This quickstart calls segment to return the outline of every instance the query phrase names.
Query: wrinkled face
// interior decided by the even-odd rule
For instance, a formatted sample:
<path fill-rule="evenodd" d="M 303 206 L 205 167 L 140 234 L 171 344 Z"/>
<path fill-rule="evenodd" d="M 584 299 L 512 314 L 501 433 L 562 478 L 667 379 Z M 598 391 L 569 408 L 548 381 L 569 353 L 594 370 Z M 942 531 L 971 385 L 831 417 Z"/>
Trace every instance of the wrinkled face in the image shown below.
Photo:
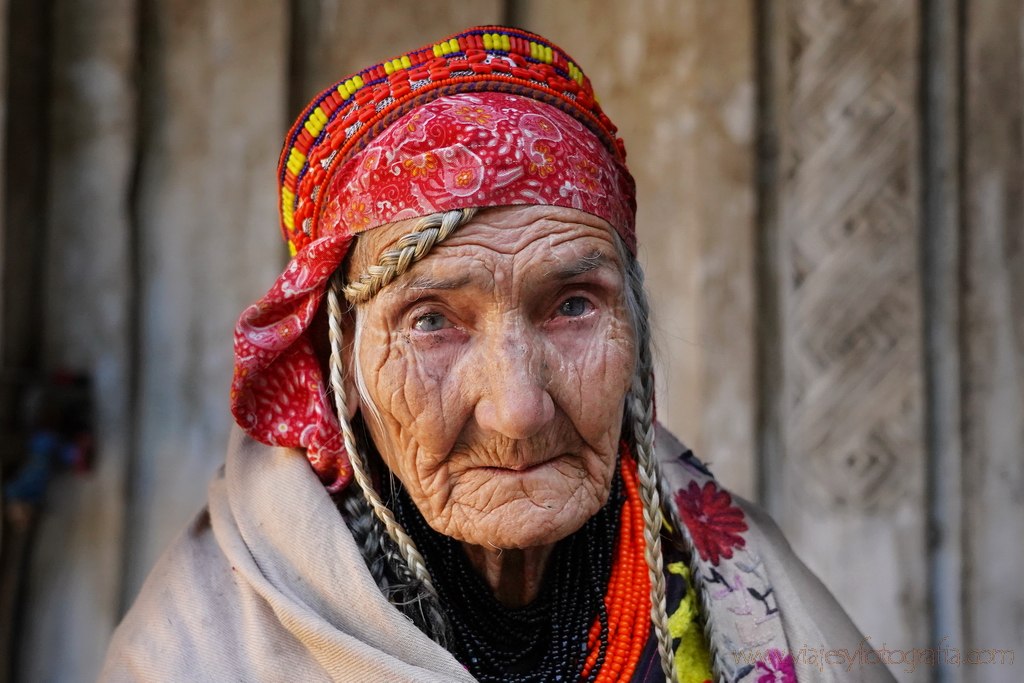
<path fill-rule="evenodd" d="M 623 270 L 610 227 L 604 221 L 573 209 L 541 206 L 484 210 L 355 312 L 360 330 L 355 359 L 349 359 L 348 394 L 355 396 L 353 363 L 358 363 L 364 384 L 362 412 L 383 460 L 402 483 L 429 524 L 439 532 L 471 544 L 502 548 L 526 548 L 553 543 L 580 528 L 607 500 L 615 464 L 625 396 L 634 370 L 634 335 L 625 309 Z M 348 275 L 359 275 L 399 237 L 409 232 L 414 222 L 403 222 L 366 233 L 357 241 Z M 372 402 L 381 419 L 375 420 L 366 402 Z"/>

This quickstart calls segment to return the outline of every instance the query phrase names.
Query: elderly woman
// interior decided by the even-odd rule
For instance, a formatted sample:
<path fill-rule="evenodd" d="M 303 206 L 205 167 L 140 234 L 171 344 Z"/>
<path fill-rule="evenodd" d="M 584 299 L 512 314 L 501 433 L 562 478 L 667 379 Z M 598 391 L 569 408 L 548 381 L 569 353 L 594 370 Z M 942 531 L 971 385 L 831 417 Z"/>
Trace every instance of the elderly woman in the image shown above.
<path fill-rule="evenodd" d="M 724 491 L 696 458 L 656 426 L 647 304 L 636 254 L 634 186 L 620 141 L 577 64 L 557 46 L 524 30 L 478 27 L 362 71 L 326 89 L 307 107 L 287 136 L 279 170 L 281 224 L 293 258 L 268 295 L 244 312 L 237 328 L 233 411 L 238 424 L 223 473 L 211 483 L 209 505 L 158 565 L 113 640 L 103 677 L 108 680 L 565 681 L 702 681 L 889 680 L 883 666 L 867 666 L 862 638 L 836 603 L 790 552 L 769 519 Z M 848 653 L 825 667 L 823 648 Z"/>

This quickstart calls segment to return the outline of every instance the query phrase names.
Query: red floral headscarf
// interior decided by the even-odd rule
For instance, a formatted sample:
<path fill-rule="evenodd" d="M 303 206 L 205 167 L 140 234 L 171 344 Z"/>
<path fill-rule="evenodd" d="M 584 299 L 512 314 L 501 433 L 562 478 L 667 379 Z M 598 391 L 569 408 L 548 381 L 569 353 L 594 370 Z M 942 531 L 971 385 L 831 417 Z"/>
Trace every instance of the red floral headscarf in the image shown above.
<path fill-rule="evenodd" d="M 575 208 L 605 219 L 635 252 L 635 200 L 633 180 L 625 165 L 625 152 L 614 127 L 596 103 L 589 81 L 563 51 L 536 35 L 514 29 L 482 26 L 362 71 L 328 88 L 311 102 L 288 134 L 279 169 L 281 227 L 293 257 L 268 294 L 244 311 L 235 330 L 235 370 L 231 393 L 232 411 L 239 425 L 259 442 L 305 449 L 315 472 L 332 492 L 345 486 L 352 475 L 309 330 L 331 276 L 343 261 L 355 234 L 396 221 L 459 208 L 519 205 L 549 205 Z"/>

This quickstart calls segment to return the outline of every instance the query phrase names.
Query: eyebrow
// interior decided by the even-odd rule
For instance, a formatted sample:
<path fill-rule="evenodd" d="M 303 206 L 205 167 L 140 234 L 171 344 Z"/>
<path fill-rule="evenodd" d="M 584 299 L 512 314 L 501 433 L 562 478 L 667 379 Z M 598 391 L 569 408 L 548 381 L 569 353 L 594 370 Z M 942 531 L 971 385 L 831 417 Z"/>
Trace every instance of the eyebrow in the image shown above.
<path fill-rule="evenodd" d="M 612 267 L 612 259 L 601 250 L 596 249 L 577 260 L 566 265 L 562 265 L 550 271 L 549 275 L 558 280 L 567 280 L 603 267 Z M 469 273 L 450 278 L 433 276 L 428 274 L 420 274 L 403 285 L 402 289 L 409 290 L 453 290 L 460 289 L 472 283 L 473 279 Z"/>
<path fill-rule="evenodd" d="M 471 277 L 467 274 L 452 278 L 440 278 L 424 274 L 415 277 L 406 284 L 404 289 L 421 290 L 450 290 L 459 289 L 468 285 L 471 281 Z"/>
<path fill-rule="evenodd" d="M 612 264 L 612 259 L 604 252 L 596 249 L 576 261 L 564 266 L 557 268 L 551 272 L 555 279 L 566 280 L 592 271 L 602 267 L 610 267 Z"/>

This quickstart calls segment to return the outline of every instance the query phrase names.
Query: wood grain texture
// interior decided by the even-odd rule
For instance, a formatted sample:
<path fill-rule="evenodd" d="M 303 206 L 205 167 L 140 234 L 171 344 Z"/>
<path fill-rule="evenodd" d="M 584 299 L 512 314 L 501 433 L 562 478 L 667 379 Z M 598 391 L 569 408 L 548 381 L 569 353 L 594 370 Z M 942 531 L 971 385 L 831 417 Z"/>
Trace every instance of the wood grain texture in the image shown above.
<path fill-rule="evenodd" d="M 1024 563 L 1024 423 L 1024 132 L 1024 2 L 1016 1 L 995 3 L 975 2 L 967 4 L 965 55 L 966 62 L 965 215 L 962 237 L 963 434 L 965 515 L 964 524 L 965 647 L 1015 649 L 1019 660 L 1024 651 L 1024 595 L 1018 575 Z M 1022 668 L 1019 662 L 1014 666 L 987 666 L 971 680 L 1020 681 Z"/>
<path fill-rule="evenodd" d="M 131 486 L 131 520 L 127 542 L 132 554 L 125 586 L 127 597 L 133 596 L 159 553 L 205 501 L 206 484 L 223 459 L 231 420 L 227 395 L 233 364 L 232 331 L 240 311 L 268 290 L 283 266 L 285 256 L 276 221 L 276 162 L 286 125 L 284 113 L 287 61 L 286 6 L 274 0 L 174 0 L 149 3 L 143 34 L 142 123 L 138 208 L 141 291 L 137 462 Z"/>
<path fill-rule="evenodd" d="M 640 254 L 651 291 L 657 360 L 659 418 L 710 463 L 717 476 L 737 493 L 753 499 L 756 494 L 756 395 L 754 365 L 756 359 L 754 189 L 754 5 L 744 0 L 712 1 L 551 3 L 537 0 L 523 3 L 526 27 L 553 39 L 577 59 L 592 80 L 599 98 L 627 144 L 629 165 L 637 181 Z"/>
<path fill-rule="evenodd" d="M 125 475 L 132 412 L 129 402 L 129 225 L 127 201 L 133 163 L 135 126 L 135 0 L 106 0 L 97 4 L 60 0 L 53 4 L 52 98 L 49 125 L 48 194 L 44 360 L 48 369 L 66 368 L 91 375 L 94 394 L 94 425 L 97 448 L 94 470 L 84 475 L 60 474 L 53 481 L 40 522 L 32 561 L 21 674 L 24 680 L 89 680 L 97 675 L 108 638 L 118 620 Z"/>
<path fill-rule="evenodd" d="M 767 464 L 771 509 L 798 553 L 821 576 L 876 646 L 912 647 L 927 640 L 925 526 L 921 309 L 918 265 L 917 48 L 919 36 L 917 5 L 909 1 L 785 3 L 774 28 L 785 43 L 782 89 L 775 97 L 781 134 L 781 171 L 777 178 L 780 208 L 777 234 L 782 311 L 782 429 L 785 457 Z M 902 680 L 924 680 L 928 673 L 920 669 Z"/>

